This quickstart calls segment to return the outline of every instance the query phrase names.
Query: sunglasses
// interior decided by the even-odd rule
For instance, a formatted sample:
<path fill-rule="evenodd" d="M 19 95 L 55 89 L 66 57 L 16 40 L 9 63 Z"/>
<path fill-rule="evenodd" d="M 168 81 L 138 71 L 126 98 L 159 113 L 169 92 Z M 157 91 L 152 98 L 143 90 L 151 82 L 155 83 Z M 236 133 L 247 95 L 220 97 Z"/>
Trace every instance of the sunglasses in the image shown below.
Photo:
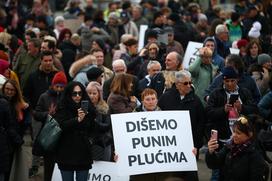
<path fill-rule="evenodd" d="M 72 92 L 72 97 L 80 96 L 81 97 L 82 96 L 82 92 L 80 91 L 76 91 Z"/>
<path fill-rule="evenodd" d="M 186 82 L 178 82 L 178 84 L 183 84 L 181 85 L 187 86 L 189 83 L 191 86 L 192 82 L 190 81 Z"/>

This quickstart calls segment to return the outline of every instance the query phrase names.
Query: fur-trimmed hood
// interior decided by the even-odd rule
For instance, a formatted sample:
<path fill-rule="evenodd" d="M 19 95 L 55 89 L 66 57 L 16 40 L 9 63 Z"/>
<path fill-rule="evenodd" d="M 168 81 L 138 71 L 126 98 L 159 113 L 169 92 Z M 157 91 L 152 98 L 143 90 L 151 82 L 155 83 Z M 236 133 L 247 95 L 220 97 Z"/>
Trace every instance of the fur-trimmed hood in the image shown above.
<path fill-rule="evenodd" d="M 96 106 L 96 109 L 98 113 L 104 114 L 108 114 L 109 108 L 108 104 L 104 101 L 100 101 Z"/>
<path fill-rule="evenodd" d="M 88 65 L 92 65 L 95 60 L 96 62 L 96 58 L 92 55 L 88 55 L 84 57 L 83 58 L 76 61 L 72 64 L 69 70 L 69 75 L 73 78 L 74 78 L 76 74 L 82 70 L 82 68 L 85 68 L 90 66 Z"/>

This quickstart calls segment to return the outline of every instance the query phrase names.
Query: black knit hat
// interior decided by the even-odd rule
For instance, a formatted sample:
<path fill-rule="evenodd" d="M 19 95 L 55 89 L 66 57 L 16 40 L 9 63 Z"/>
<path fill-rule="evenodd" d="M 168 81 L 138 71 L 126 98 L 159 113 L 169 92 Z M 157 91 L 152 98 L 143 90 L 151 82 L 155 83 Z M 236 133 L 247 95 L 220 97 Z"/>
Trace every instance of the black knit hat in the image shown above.
<path fill-rule="evenodd" d="M 97 78 L 102 75 L 103 72 L 104 71 L 97 67 L 91 67 L 86 73 L 87 77 L 89 81 L 96 81 Z"/>
<path fill-rule="evenodd" d="M 224 79 L 237 79 L 238 78 L 238 74 L 234 69 L 233 67 L 225 67 L 222 72 L 222 75 Z"/>

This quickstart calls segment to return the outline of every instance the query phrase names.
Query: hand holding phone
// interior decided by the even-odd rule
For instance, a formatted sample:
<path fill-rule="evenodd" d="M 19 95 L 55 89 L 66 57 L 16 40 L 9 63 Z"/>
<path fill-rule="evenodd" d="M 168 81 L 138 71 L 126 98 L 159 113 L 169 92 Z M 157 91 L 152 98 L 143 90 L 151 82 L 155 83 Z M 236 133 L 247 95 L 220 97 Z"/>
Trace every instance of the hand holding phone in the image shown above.
<path fill-rule="evenodd" d="M 89 103 L 88 100 L 82 100 L 81 103 L 81 108 L 85 113 L 86 115 L 88 112 Z"/>
<path fill-rule="evenodd" d="M 228 103 L 232 105 L 238 100 L 239 96 L 238 94 L 231 94 L 229 99 Z"/>
<path fill-rule="evenodd" d="M 213 129 L 211 131 L 211 139 L 218 140 L 218 131 Z"/>
<path fill-rule="evenodd" d="M 210 154 L 211 154 L 216 151 L 216 148 L 217 150 L 219 146 L 218 141 L 218 132 L 217 130 L 213 130 L 212 128 L 211 133 L 211 137 L 209 141 L 208 142 L 208 149 Z"/>

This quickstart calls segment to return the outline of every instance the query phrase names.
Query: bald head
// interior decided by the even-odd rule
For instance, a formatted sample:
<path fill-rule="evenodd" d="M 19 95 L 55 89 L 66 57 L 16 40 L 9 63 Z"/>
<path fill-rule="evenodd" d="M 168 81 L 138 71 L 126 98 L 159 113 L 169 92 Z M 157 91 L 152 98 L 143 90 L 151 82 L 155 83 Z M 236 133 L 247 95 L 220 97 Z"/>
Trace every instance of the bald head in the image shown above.
<path fill-rule="evenodd" d="M 172 52 L 170 52 L 166 57 L 165 63 L 166 67 L 166 70 L 173 71 L 179 70 L 181 66 L 183 60 L 181 55 L 178 53 L 174 51 Z"/>

